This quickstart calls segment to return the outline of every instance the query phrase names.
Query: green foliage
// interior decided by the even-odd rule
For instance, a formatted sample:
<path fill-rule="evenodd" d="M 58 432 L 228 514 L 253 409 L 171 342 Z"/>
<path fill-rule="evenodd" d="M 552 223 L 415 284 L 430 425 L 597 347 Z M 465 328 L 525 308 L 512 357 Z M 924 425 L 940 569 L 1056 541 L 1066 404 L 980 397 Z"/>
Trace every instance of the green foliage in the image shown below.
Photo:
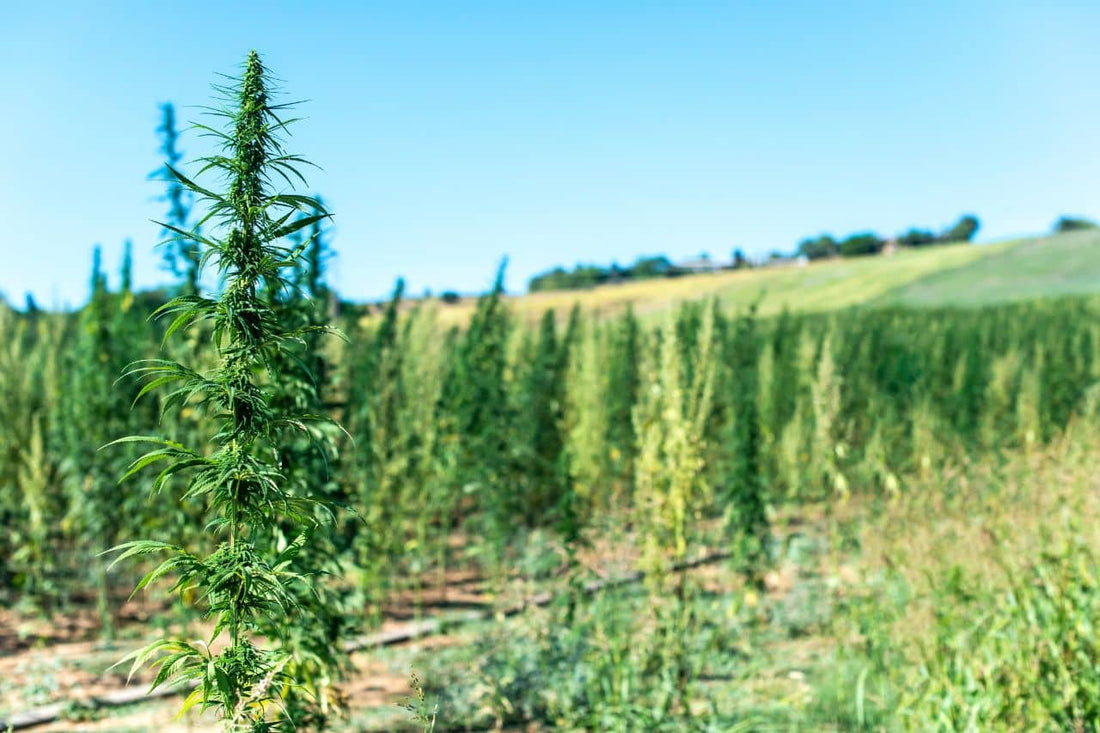
<path fill-rule="evenodd" d="M 1054 224 L 1052 228 L 1052 233 L 1062 233 L 1074 231 L 1091 230 L 1098 228 L 1098 225 L 1092 220 L 1081 217 L 1065 216 L 1061 216 Z"/>
<path fill-rule="evenodd" d="M 878 235 L 870 232 L 851 234 L 838 244 L 838 251 L 841 256 L 848 257 L 863 256 L 876 254 L 881 250 L 885 243 Z"/>
<path fill-rule="evenodd" d="M 660 342 L 654 361 L 649 363 L 648 383 L 634 412 L 635 430 L 638 437 L 638 452 L 635 467 L 643 566 L 648 573 L 647 582 L 654 600 L 655 628 L 667 647 L 662 653 L 671 663 L 675 694 L 666 701 L 663 711 L 688 715 L 693 672 L 686 648 L 687 639 L 694 631 L 692 592 L 686 573 L 669 573 L 669 563 L 684 564 L 697 542 L 696 530 L 709 497 L 703 471 L 706 422 L 711 412 L 715 375 L 714 311 L 707 308 L 691 344 L 690 359 L 684 359 L 676 323 L 669 323 L 660 333 Z"/>
<path fill-rule="evenodd" d="M 529 454 L 519 456 L 522 466 L 523 495 L 518 515 L 531 527 L 545 522 L 552 513 L 562 508 L 567 477 L 562 461 L 565 402 L 565 375 L 578 325 L 579 311 L 574 310 L 568 330 L 559 343 L 554 310 L 548 310 L 543 317 L 529 362 L 517 395 L 520 402 L 515 409 L 520 422 L 520 445 L 529 450 Z"/>
<path fill-rule="evenodd" d="M 1068 427 L 1094 418 L 1100 365 L 1100 303 L 1093 299 L 1066 299 L 967 309 L 864 308 L 824 315 L 785 313 L 774 318 L 692 304 L 656 330 L 627 312 L 601 321 L 574 310 L 567 322 L 549 314 L 533 329 L 508 310 L 500 276 L 467 328 L 443 327 L 439 302 L 405 303 L 401 284 L 382 313 L 356 314 L 341 324 L 354 336 L 346 347 L 324 339 L 336 303 L 325 280 L 327 236 L 313 198 L 267 194 L 267 201 L 288 206 L 254 221 L 259 265 L 223 268 L 225 287 L 217 299 L 184 295 L 163 308 L 175 318 L 160 326 L 146 324 L 145 301 L 121 287 L 113 292 L 98 266 L 90 304 L 74 315 L 0 310 L 0 385 L 10 397 L 0 408 L 9 430 L 0 435 L 0 516 L 12 530 L 0 540 L 4 601 L 46 607 L 116 596 L 131 576 L 90 572 L 87 557 L 109 543 L 145 536 L 159 541 L 122 546 L 147 583 L 177 580 L 181 608 L 162 615 L 167 626 L 185 606 L 212 617 L 223 638 L 196 644 L 166 640 L 133 658 L 159 665 L 155 674 L 200 682 L 192 702 L 268 725 L 290 718 L 302 730 L 330 726 L 340 705 L 339 678 L 349 667 L 338 641 L 354 626 L 379 620 L 400 597 L 418 614 L 432 596 L 452 604 L 445 582 L 453 570 L 489 576 L 492 589 L 506 591 L 516 571 L 533 584 L 560 577 L 564 601 L 541 640 L 483 671 L 491 722 L 528 716 L 567 727 L 677 727 L 710 693 L 698 640 L 727 621 L 700 613 L 714 585 L 672 571 L 673 565 L 718 547 L 734 555 L 721 593 L 784 629 L 783 639 L 823 635 L 838 604 L 825 581 L 772 603 L 781 568 L 784 517 L 807 514 L 811 533 L 823 512 L 838 554 L 854 542 L 843 530 L 843 515 L 857 505 L 896 506 L 957 466 L 1016 451 L 1039 457 Z M 900 684 L 877 659 L 864 670 L 853 651 L 837 676 L 807 675 L 819 697 L 782 720 L 854 728 L 888 724 Z M 629 572 L 639 561 L 651 574 L 632 616 L 592 627 L 585 583 L 594 563 Z M 211 264 L 226 262 L 248 238 L 244 229 L 210 217 L 201 235 Z M 157 466 L 152 495 L 113 484 L 128 462 L 134 471 Z M 98 444 L 123 433 L 151 437 L 152 452 L 129 456 L 139 439 L 97 452 Z M 129 357 L 155 355 L 132 370 L 148 377 L 143 388 L 113 377 Z M 1091 247 L 1087 232 L 1062 236 L 1047 248 Z M 358 520 L 334 527 L 328 502 L 348 506 Z M 558 647 L 578 666 L 547 672 Z M 320 416 L 344 419 L 358 437 L 354 443 Z M 609 542 L 628 548 L 622 557 L 603 557 Z M 870 620 L 857 630 L 861 639 L 882 625 Z M 537 572 L 516 559 L 538 556 Z M 452 725 L 451 709 L 442 704 L 440 720 Z M 256 582 L 243 588 L 237 566 Z M 563 642 L 575 618 L 578 638 Z"/>
<path fill-rule="evenodd" d="M 796 252 L 800 255 L 804 256 L 811 260 L 823 259 L 836 256 L 839 252 L 839 245 L 831 235 L 823 234 L 816 237 L 804 239 L 798 245 Z"/>
<path fill-rule="evenodd" d="M 472 513 L 495 553 L 500 551 L 513 526 L 512 519 L 520 509 L 507 481 L 512 467 L 510 431 L 511 420 L 506 380 L 508 342 L 512 327 L 512 322 L 502 300 L 505 263 L 501 263 L 491 292 L 479 299 L 477 309 L 466 332 L 459 341 L 444 393 L 445 409 L 450 418 L 446 425 L 454 450 L 454 480 L 463 493 L 472 495 L 479 511 Z"/>
<path fill-rule="evenodd" d="M 1081 540 L 1044 550 L 1025 575 L 1008 578 L 1008 588 L 990 601 L 970 586 L 970 580 L 956 568 L 943 585 L 932 638 L 925 650 L 910 698 L 903 702 L 903 714 L 908 715 L 913 728 L 924 730 L 1016 730 L 1027 728 L 1054 730 L 1089 730 L 1100 717 L 1100 685 L 1094 672 L 1100 660 L 1100 646 L 1093 631 L 1100 620 L 1100 568 L 1093 550 Z"/>
<path fill-rule="evenodd" d="M 681 273 L 665 255 L 639 257 L 633 266 L 623 267 L 613 264 L 608 267 L 577 264 L 572 271 L 559 267 L 535 276 L 529 281 L 529 292 L 582 289 L 610 283 L 674 276 Z"/>
<path fill-rule="evenodd" d="M 980 222 L 976 216 L 968 214 L 962 216 L 955 224 L 945 230 L 937 237 L 937 241 L 941 243 L 970 242 L 980 227 Z"/>
<path fill-rule="evenodd" d="M 160 151 L 165 161 L 165 166 L 152 175 L 165 182 L 166 190 L 161 200 L 168 204 L 166 222 L 172 229 L 166 227 L 164 233 L 168 240 L 163 248 L 164 268 L 183 281 L 182 292 L 187 295 L 196 295 L 199 287 L 198 279 L 201 266 L 201 243 L 195 238 L 176 234 L 176 230 L 187 230 L 193 203 L 193 192 L 173 175 L 172 171 L 180 166 L 183 156 L 178 147 L 180 135 L 176 127 L 175 107 L 172 103 L 161 104 L 162 121 L 157 130 L 162 142 Z"/>
<path fill-rule="evenodd" d="M 517 726 L 530 721 L 541 721 L 557 730 L 660 731 L 705 730 L 745 730 L 733 716 L 717 714 L 711 706 L 698 706 L 688 715 L 675 708 L 678 680 L 678 658 L 670 656 L 665 637 L 649 628 L 651 616 L 647 597 L 600 594 L 567 614 L 554 608 L 536 618 L 486 631 L 464 659 L 435 660 L 438 670 L 428 678 L 448 724 L 473 728 Z M 701 674 L 708 660 L 726 659 L 732 653 L 710 618 L 680 640 L 694 666 L 693 675 Z"/>
<path fill-rule="evenodd" d="M 145 576 L 138 589 L 167 574 L 176 576 L 175 590 L 193 592 L 214 625 L 211 640 L 202 649 L 180 642 L 158 641 L 133 655 L 135 668 L 149 662 L 159 669 L 153 685 L 195 678 L 201 683 L 187 703 L 217 710 L 229 729 L 269 730 L 281 715 L 279 701 L 297 681 L 285 673 L 294 655 L 257 648 L 250 637 L 302 610 L 294 587 L 309 582 L 292 564 L 314 530 L 330 520 L 324 497 L 288 472 L 288 459 L 298 437 L 315 438 L 309 423 L 321 418 L 293 399 L 279 399 L 302 385 L 299 378 L 293 386 L 284 378 L 287 358 L 319 325 L 290 323 L 277 298 L 294 287 L 285 275 L 302 256 L 304 246 L 284 247 L 279 240 L 327 216 L 318 200 L 297 194 L 272 192 L 277 181 L 290 186 L 302 179 L 298 167 L 306 161 L 283 150 L 280 139 L 288 123 L 279 117 L 284 106 L 270 103 L 267 74 L 257 53 L 250 52 L 241 76 L 232 87 L 217 87 L 226 105 L 213 113 L 226 121 L 228 131 L 199 126 L 223 143 L 223 153 L 204 158 L 204 170 L 222 174 L 225 194 L 197 184 L 169 164 L 170 174 L 209 209 L 201 223 L 213 226 L 206 236 L 165 223 L 176 235 L 202 245 L 225 284 L 218 300 L 183 294 L 158 310 L 174 318 L 166 333 L 207 322 L 220 360 L 208 374 L 164 358 L 135 362 L 127 372 L 147 380 L 139 395 L 169 385 L 165 406 L 179 408 L 198 398 L 214 425 L 208 452 L 156 437 L 132 436 L 115 443 L 147 442 L 159 446 L 132 463 L 128 476 L 154 463 L 164 466 L 153 483 L 154 492 L 175 474 L 190 474 L 185 500 L 203 502 L 211 516 L 207 526 L 222 539 L 206 558 L 165 542 L 139 541 L 120 544 L 117 560 L 167 551 L 172 556 Z M 270 546 L 271 531 L 292 539 L 281 548 Z M 223 633 L 229 638 L 220 652 L 206 652 Z"/>
<path fill-rule="evenodd" d="M 766 511 L 767 501 L 762 463 L 763 459 L 764 437 L 761 425 L 759 357 L 760 344 L 755 312 L 751 310 L 736 320 L 733 333 L 723 341 L 722 363 L 728 368 L 719 373 L 724 377 L 719 386 L 719 394 L 725 396 L 728 411 L 719 444 L 727 447 L 719 453 L 725 463 L 724 488 L 720 493 L 728 517 L 727 522 L 735 548 L 735 559 L 759 583 L 766 556 L 766 543 L 769 529 Z"/>
<path fill-rule="evenodd" d="M 640 381 L 639 363 L 643 349 L 642 332 L 632 309 L 628 308 L 624 315 L 609 327 L 607 360 L 605 365 L 607 380 L 602 402 L 606 405 L 606 434 L 609 480 L 611 484 L 607 491 L 612 495 L 627 496 L 633 493 L 634 459 L 637 443 L 634 427 L 632 412 L 637 400 Z"/>
<path fill-rule="evenodd" d="M 915 228 L 911 228 L 903 234 L 897 238 L 897 243 L 902 246 L 917 247 L 925 246 L 935 244 L 937 240 L 936 236 L 932 231 Z"/>

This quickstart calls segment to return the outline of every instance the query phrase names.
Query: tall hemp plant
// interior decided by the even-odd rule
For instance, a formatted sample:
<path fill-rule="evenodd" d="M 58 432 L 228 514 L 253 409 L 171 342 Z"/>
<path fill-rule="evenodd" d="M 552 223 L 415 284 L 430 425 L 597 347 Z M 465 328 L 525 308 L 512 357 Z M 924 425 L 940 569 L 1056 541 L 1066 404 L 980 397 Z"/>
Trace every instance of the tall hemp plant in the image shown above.
<path fill-rule="evenodd" d="M 283 238 L 327 216 L 318 200 L 292 192 L 296 182 L 305 182 L 298 168 L 308 162 L 283 150 L 282 138 L 290 121 L 279 117 L 287 106 L 271 103 L 268 74 L 255 50 L 247 55 L 242 75 L 229 87 L 214 86 L 225 104 L 211 113 L 226 120 L 226 131 L 198 126 L 222 143 L 222 152 L 202 159 L 202 173 L 220 173 L 226 192 L 218 193 L 194 182 L 171 166 L 167 170 L 203 203 L 208 212 L 192 232 L 167 224 L 175 236 L 192 239 L 203 248 L 203 264 L 214 263 L 224 286 L 216 300 L 195 294 L 179 296 L 158 309 L 158 314 L 174 316 L 164 338 L 208 321 L 219 362 L 207 374 L 165 358 L 134 363 L 126 373 L 147 380 L 138 396 L 163 386 L 171 388 L 163 401 L 165 409 L 176 409 L 194 400 L 210 415 L 215 428 L 207 448 L 186 446 L 160 436 L 130 436 L 115 442 L 150 442 L 156 447 L 131 464 L 127 477 L 155 463 L 164 466 L 151 485 L 155 493 L 176 473 L 189 477 L 183 500 L 203 503 L 211 516 L 206 526 L 217 544 L 209 555 L 199 555 L 166 541 L 142 540 L 119 544 L 117 561 L 152 554 L 170 555 L 139 582 L 136 591 L 163 577 L 175 576 L 174 590 L 194 599 L 215 623 L 209 641 L 159 640 L 129 655 L 133 672 L 149 663 L 157 670 L 152 688 L 174 681 L 197 684 L 182 708 L 215 709 L 229 730 L 267 731 L 293 726 L 282 700 L 295 685 L 293 654 L 256 645 L 257 629 L 295 614 L 305 615 L 294 588 L 311 582 L 292 565 L 314 530 L 333 515 L 318 511 L 324 500 L 302 493 L 286 476 L 284 454 L 299 436 L 310 436 L 310 423 L 324 418 L 295 411 L 296 404 L 277 400 L 281 355 L 298 349 L 315 326 L 289 327 L 265 294 L 294 286 L 288 278 L 308 243 L 287 247 Z M 280 547 L 271 538 L 280 534 L 293 537 Z M 200 236 L 198 226 L 211 227 Z"/>

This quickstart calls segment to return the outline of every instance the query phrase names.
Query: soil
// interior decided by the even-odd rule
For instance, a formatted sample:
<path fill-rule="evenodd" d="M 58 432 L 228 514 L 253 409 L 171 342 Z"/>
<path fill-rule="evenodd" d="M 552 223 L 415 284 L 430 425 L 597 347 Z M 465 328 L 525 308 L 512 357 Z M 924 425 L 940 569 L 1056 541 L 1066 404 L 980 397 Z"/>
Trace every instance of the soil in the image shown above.
<path fill-rule="evenodd" d="M 0 609 L 0 718 L 58 702 L 72 703 L 73 717 L 33 728 L 34 732 L 75 733 L 79 731 L 140 731 L 212 733 L 223 729 L 211 716 L 190 713 L 181 720 L 173 719 L 181 699 L 177 697 L 158 699 L 123 708 L 91 710 L 80 705 L 98 696 L 131 686 L 148 685 L 150 677 L 140 674 L 128 683 L 129 664 L 111 668 L 122 656 L 142 645 L 153 616 L 168 609 L 130 601 L 122 606 L 117 623 L 118 641 L 109 644 L 99 639 L 99 625 L 93 611 L 84 609 L 47 618 L 33 618 Z M 464 609 L 479 610 L 492 608 L 493 600 L 480 576 L 462 570 L 449 572 L 444 586 L 437 583 L 395 592 L 384 606 L 384 622 L 374 631 L 395 632 L 409 627 L 414 618 L 431 618 Z M 357 671 L 344 689 L 351 712 L 388 708 L 403 715 L 398 705 L 414 694 L 409 684 L 409 671 L 365 653 L 352 656 Z M 411 646 L 417 651 L 461 643 L 458 635 L 444 634 L 416 640 Z M 187 636 L 202 637 L 201 629 L 191 629 Z"/>

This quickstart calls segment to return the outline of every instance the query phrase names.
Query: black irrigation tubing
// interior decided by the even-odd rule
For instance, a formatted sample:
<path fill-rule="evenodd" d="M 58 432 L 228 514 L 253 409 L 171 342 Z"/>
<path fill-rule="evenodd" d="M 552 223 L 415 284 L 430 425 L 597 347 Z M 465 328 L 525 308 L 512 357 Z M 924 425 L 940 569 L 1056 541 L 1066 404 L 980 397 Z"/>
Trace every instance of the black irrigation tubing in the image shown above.
<path fill-rule="evenodd" d="M 54 722 L 73 712 L 114 708 L 185 694 L 194 688 L 192 684 L 172 687 L 163 687 L 150 692 L 139 688 L 123 688 L 92 697 L 59 702 L 15 714 L 6 719 L 0 719 L 0 732 L 26 729 Z M 395 645 L 438 634 L 459 625 L 492 619 L 500 615 L 510 617 L 518 615 L 530 608 L 547 606 L 553 602 L 555 596 L 549 592 L 543 592 L 501 611 L 473 611 L 445 618 L 428 619 L 407 624 L 398 629 L 367 634 L 344 643 L 344 650 L 351 653 L 368 649 Z M 591 581 L 582 586 L 588 595 L 641 582 L 647 574 L 642 571 L 635 571 L 617 578 Z M 671 572 L 679 572 L 719 562 L 733 556 L 729 551 L 721 551 L 672 565 Z"/>

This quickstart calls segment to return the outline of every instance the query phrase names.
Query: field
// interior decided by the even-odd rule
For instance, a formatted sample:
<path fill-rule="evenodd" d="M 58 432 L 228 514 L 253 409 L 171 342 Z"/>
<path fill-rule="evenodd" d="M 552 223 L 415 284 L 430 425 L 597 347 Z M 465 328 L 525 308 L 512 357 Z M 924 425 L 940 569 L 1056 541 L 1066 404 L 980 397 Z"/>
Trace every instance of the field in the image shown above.
<path fill-rule="evenodd" d="M 1047 237 L 1021 240 L 963 266 L 937 271 L 892 290 L 880 300 L 885 303 L 909 305 L 950 305 L 971 306 L 1037 298 L 1096 293 L 1100 266 L 1096 253 L 1100 238 L 1093 230 Z"/>
<path fill-rule="evenodd" d="M 417 724 L 397 703 L 417 699 L 408 675 L 415 670 L 438 728 L 682 729 L 689 718 L 705 729 L 779 730 L 965 728 L 968 717 L 1012 729 L 1014 721 L 1091 715 L 1089 688 L 1021 710 L 1006 685 L 1061 683 L 1026 678 L 1034 663 L 1026 647 L 999 642 L 1005 633 L 1038 634 L 1019 612 L 1020 580 L 1035 572 L 1041 593 L 1027 602 L 1069 609 L 1041 634 L 1084 660 L 1095 659 L 1090 639 L 1063 635 L 1061 623 L 1092 623 L 1095 568 L 1089 529 L 1074 522 L 1092 511 L 1100 303 L 1076 298 L 957 309 L 878 307 L 771 317 L 727 316 L 719 299 L 682 305 L 654 326 L 628 316 L 581 316 L 561 327 L 553 315 L 531 329 L 493 294 L 483 297 L 467 329 L 449 335 L 439 306 L 427 305 L 376 322 L 343 324 L 349 343 L 325 342 L 317 355 L 326 365 L 328 402 L 357 441 L 342 442 L 326 488 L 356 510 L 334 530 L 342 569 L 327 581 L 347 622 L 343 641 L 441 618 L 427 637 L 352 653 L 349 718 L 328 719 L 329 730 L 393 729 Z M 104 405 L 63 396 L 85 394 L 130 353 L 155 353 L 161 337 L 123 293 L 104 293 L 98 306 L 70 316 L 3 316 L 5 418 L 4 510 L 11 532 L 5 548 L 5 715 L 58 700 L 87 699 L 125 685 L 125 669 L 106 668 L 158 628 L 190 638 L 209 632 L 209 622 L 157 591 L 124 602 L 135 575 L 121 566 L 102 576 L 85 570 L 111 538 L 137 532 L 205 544 L 176 486 L 152 496 L 138 480 L 115 484 L 129 457 L 84 449 L 87 431 L 150 432 L 156 412 L 126 409 L 131 396 L 106 393 Z M 65 703 L 64 721 L 44 730 L 142 729 L 173 707 L 165 700 L 133 711 Z M 191 412 L 162 419 L 160 429 L 184 439 L 210 418 Z M 99 409 L 109 410 L 120 424 L 102 426 Z M 1068 657 L 1058 675 L 1079 675 Z"/>
<path fill-rule="evenodd" d="M 216 192 L 166 167 L 178 204 L 188 191 L 208 216 L 192 226 L 182 205 L 168 230 L 180 280 L 173 295 L 134 292 L 129 261 L 112 289 L 95 254 L 89 302 L 76 312 L 0 311 L 0 727 L 15 730 L 569 730 L 573 731 L 1096 730 L 1100 715 L 1100 567 L 1095 462 L 1100 440 L 1100 302 L 1088 282 L 1100 265 L 1094 233 L 982 246 L 936 246 L 879 256 L 516 298 L 504 297 L 502 274 L 488 293 L 456 306 L 394 298 L 369 319 L 342 309 L 326 278 L 328 212 L 320 199 L 271 187 L 276 177 L 292 185 L 301 159 L 282 150 L 282 107 L 269 105 L 267 69 L 253 51 L 226 92 L 224 154 L 206 159 Z M 209 265 L 221 281 L 213 294 L 198 288 Z"/>

